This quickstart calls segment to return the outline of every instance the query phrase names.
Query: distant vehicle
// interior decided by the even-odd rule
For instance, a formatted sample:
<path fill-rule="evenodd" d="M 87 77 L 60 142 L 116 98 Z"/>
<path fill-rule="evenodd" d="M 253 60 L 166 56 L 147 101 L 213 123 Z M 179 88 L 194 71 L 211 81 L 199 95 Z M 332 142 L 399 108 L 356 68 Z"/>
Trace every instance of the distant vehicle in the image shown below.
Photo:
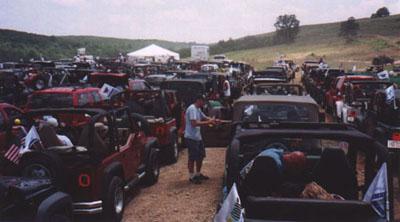
<path fill-rule="evenodd" d="M 338 113 L 337 112 L 339 122 L 355 124 L 362 131 L 362 123 L 365 121 L 367 110 L 371 108 L 371 103 L 373 98 L 378 91 L 383 91 L 388 87 L 392 85 L 392 83 L 388 81 L 380 81 L 377 80 L 373 81 L 353 81 L 346 83 L 345 82 L 344 99 L 336 103 L 337 107 Z"/>
<path fill-rule="evenodd" d="M 100 93 L 99 88 L 90 87 L 86 88 L 76 87 L 57 87 L 43 90 L 35 91 L 28 97 L 28 101 L 25 108 L 28 110 L 46 108 L 69 108 L 76 107 L 74 108 L 91 107 L 98 107 L 102 105 L 103 99 Z"/>
<path fill-rule="evenodd" d="M 288 82 L 289 80 L 284 70 L 280 68 L 275 68 L 277 69 L 270 69 L 262 71 L 257 71 L 253 72 L 252 76 L 252 80 L 254 84 L 265 83 L 281 83 Z"/>
<path fill-rule="evenodd" d="M 305 87 L 307 91 L 317 102 L 323 106 L 325 102 L 325 98 L 324 97 L 325 93 L 330 87 L 332 83 L 332 81 L 335 81 L 337 77 L 345 75 L 345 74 L 344 70 L 338 69 L 334 69 L 330 68 L 326 70 L 314 69 L 310 70 L 310 72 L 304 75 L 302 79 L 302 82 Z"/>
<path fill-rule="evenodd" d="M 324 119 L 320 113 L 318 104 L 309 96 L 289 96 L 267 95 L 251 95 L 249 96 L 242 96 L 234 103 L 233 112 L 233 123 L 240 121 L 245 122 L 315 122 L 324 121 Z"/>
<path fill-rule="evenodd" d="M 302 86 L 297 84 L 281 83 L 263 83 L 261 84 L 256 84 L 254 87 L 253 85 L 254 91 L 252 94 L 259 95 L 287 95 L 300 96 L 304 96 L 305 92 Z"/>
<path fill-rule="evenodd" d="M 152 86 L 155 87 L 160 87 L 161 83 L 162 82 L 166 80 L 175 78 L 178 75 L 174 73 L 164 73 L 162 74 L 155 74 L 149 75 L 144 78 L 144 80 Z"/>
<path fill-rule="evenodd" d="M 319 61 L 315 61 L 307 60 L 308 61 L 304 61 L 304 63 L 303 63 L 301 68 L 303 72 L 303 74 L 306 74 L 310 72 L 310 70 L 318 68 L 320 63 Z"/>
<path fill-rule="evenodd" d="M 361 125 L 362 130 L 375 138 L 382 144 L 390 149 L 396 150 L 400 148 L 400 114 L 399 110 L 400 98 L 400 90 L 396 89 L 395 92 L 395 100 L 388 102 L 386 92 L 382 90 L 377 91 L 373 97 L 370 105 L 368 110 L 364 110 L 363 116 L 364 115 L 366 116 L 363 123 Z"/>
<path fill-rule="evenodd" d="M 26 101 L 26 97 L 27 93 L 25 92 L 25 88 L 22 82 L 23 81 L 19 81 L 18 77 L 14 72 L 7 70 L 3 70 L 1 71 L 0 72 L 0 102 L 4 102 L 17 105 L 21 105 Z"/>
<path fill-rule="evenodd" d="M 197 61 L 197 60 L 202 61 L 207 61 L 209 58 L 209 46 L 205 45 L 195 45 L 191 46 L 191 59 Z"/>
<path fill-rule="evenodd" d="M 218 55 L 214 55 L 213 58 L 214 60 L 223 61 L 227 59 L 225 55 L 224 54 L 220 54 Z"/>
<path fill-rule="evenodd" d="M 129 81 L 128 83 L 129 77 L 129 75 L 125 73 L 119 73 L 99 72 L 93 72 L 95 73 L 90 73 L 88 77 L 88 82 L 92 85 L 100 88 L 106 83 L 114 87 L 120 88 L 124 88 L 128 87 Z"/>
<path fill-rule="evenodd" d="M 216 64 L 205 64 L 201 66 L 201 71 L 204 72 L 214 72 L 218 70 L 219 68 L 220 67 Z"/>
<path fill-rule="evenodd" d="M 340 116 L 338 116 L 339 111 L 337 106 L 337 102 L 341 102 L 343 99 L 344 92 L 345 88 L 345 83 L 355 81 L 373 81 L 377 79 L 373 76 L 359 75 L 343 75 L 345 76 L 341 76 L 337 77 L 335 81 L 332 81 L 330 86 L 325 93 L 325 98 L 324 102 L 325 106 L 325 111 L 333 114 L 334 118 L 340 118 Z"/>

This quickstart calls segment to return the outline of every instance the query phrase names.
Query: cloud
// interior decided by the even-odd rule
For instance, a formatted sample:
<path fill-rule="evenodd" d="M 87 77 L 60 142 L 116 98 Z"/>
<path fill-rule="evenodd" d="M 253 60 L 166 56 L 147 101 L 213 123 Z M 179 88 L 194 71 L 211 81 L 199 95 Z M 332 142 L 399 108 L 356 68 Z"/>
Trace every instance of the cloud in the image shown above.
<path fill-rule="evenodd" d="M 284 1 L 270 0 L 165 0 L 38 0 L 34 2 L 26 0 L 6 0 L 0 4 L 0 27 L 17 29 L 45 34 L 66 35 L 96 35 L 127 38 L 154 38 L 181 41 L 214 42 L 223 39 L 234 38 L 272 31 L 276 17 L 282 14 L 296 14 L 302 25 L 339 21 L 344 20 L 351 16 L 358 18 L 363 17 L 368 17 L 380 7 L 387 6 L 392 14 L 400 13 L 400 0 L 288 0 Z"/>

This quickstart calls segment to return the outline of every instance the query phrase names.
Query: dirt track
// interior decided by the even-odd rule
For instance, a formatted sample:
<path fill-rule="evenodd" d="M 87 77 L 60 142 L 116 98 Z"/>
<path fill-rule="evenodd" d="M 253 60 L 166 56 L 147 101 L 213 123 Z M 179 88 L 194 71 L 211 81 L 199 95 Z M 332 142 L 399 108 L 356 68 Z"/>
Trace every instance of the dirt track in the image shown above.
<path fill-rule="evenodd" d="M 203 173 L 210 177 L 209 181 L 205 181 L 200 185 L 191 184 L 188 180 L 187 163 L 187 150 L 183 150 L 180 154 L 180 158 L 178 163 L 168 166 L 162 168 L 158 183 L 150 187 L 140 189 L 126 207 L 123 221 L 159 222 L 202 221 L 207 222 L 211 221 L 215 213 L 216 207 L 221 197 L 221 189 L 224 164 L 225 148 L 207 148 L 207 156 L 204 162 Z"/>

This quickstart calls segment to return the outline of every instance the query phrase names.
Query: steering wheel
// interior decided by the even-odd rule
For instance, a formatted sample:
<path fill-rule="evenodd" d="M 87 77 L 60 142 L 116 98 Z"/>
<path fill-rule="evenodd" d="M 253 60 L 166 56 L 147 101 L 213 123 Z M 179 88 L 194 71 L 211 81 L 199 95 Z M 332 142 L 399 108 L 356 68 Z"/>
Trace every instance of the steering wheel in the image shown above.
<path fill-rule="evenodd" d="M 285 152 L 291 151 L 290 150 L 284 143 L 280 142 L 273 142 L 271 143 L 266 146 L 266 149 L 274 148 L 283 150 Z"/>

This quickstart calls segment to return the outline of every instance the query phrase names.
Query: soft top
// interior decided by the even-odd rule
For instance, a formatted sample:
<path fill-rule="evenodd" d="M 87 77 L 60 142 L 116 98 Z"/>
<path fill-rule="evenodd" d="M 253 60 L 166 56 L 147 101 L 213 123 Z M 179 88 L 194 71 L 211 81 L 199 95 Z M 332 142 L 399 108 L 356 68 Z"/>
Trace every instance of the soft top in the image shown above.
<path fill-rule="evenodd" d="M 314 99 L 309 96 L 296 96 L 276 95 L 246 95 L 241 97 L 235 102 L 235 106 L 237 104 L 255 103 L 274 102 L 296 103 L 305 103 L 314 105 L 318 105 Z"/>

